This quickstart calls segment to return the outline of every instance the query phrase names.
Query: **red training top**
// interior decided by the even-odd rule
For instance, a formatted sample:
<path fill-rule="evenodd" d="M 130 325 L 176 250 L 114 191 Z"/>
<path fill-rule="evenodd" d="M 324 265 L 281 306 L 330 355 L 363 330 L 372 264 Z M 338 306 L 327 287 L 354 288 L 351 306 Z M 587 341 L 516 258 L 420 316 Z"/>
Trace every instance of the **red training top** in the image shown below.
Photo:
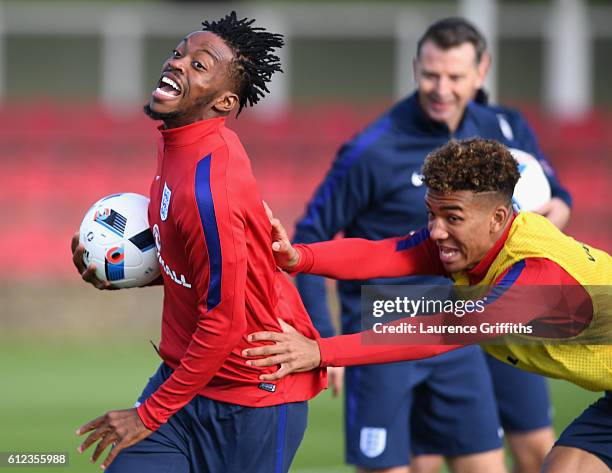
<path fill-rule="evenodd" d="M 506 322 L 529 324 L 535 329 L 534 336 L 574 336 L 590 323 L 593 313 L 592 302 L 586 290 L 560 265 L 546 258 L 527 258 L 516 263 L 499 276 L 492 288 L 490 300 L 485 309 L 486 321 L 491 323 Z M 305 245 L 294 245 L 301 257 L 293 273 L 311 273 L 338 279 L 360 280 L 418 274 L 435 274 L 449 277 L 440 261 L 438 248 L 426 228 L 407 236 L 376 241 L 354 238 L 342 239 Z M 419 335 L 419 344 L 401 344 L 397 345 L 364 343 L 364 336 L 375 341 L 371 331 L 317 340 L 321 355 L 321 366 L 346 366 L 420 359 L 434 356 L 460 347 L 468 343 L 476 343 L 500 336 L 493 332 L 488 334 L 480 332 L 473 336 L 451 337 L 434 333 L 430 335 Z M 476 284 L 482 280 L 506 242 L 512 221 L 504 233 L 479 263 L 467 273 L 470 284 Z M 449 324 L 469 324 L 469 317 L 460 318 L 450 314 L 439 314 L 420 318 L 431 326 Z M 411 318 L 398 320 L 393 324 L 416 320 Z"/>
<path fill-rule="evenodd" d="M 150 191 L 149 222 L 155 237 L 163 277 L 164 297 L 160 351 L 162 358 L 175 372 L 137 411 L 147 429 L 155 430 L 196 395 L 245 406 L 260 407 L 307 400 L 315 396 L 327 384 L 324 370 L 295 374 L 273 383 L 261 383 L 258 378 L 263 373 L 275 371 L 275 367 L 265 369 L 246 366 L 240 351 L 252 345 L 246 342 L 246 334 L 261 331 L 281 331 L 276 317 L 284 319 L 308 338 L 318 337 L 295 288 L 276 267 L 271 250 L 271 228 L 245 151 L 236 134 L 225 127 L 225 118 L 215 118 L 168 130 L 160 129 L 157 172 Z"/>

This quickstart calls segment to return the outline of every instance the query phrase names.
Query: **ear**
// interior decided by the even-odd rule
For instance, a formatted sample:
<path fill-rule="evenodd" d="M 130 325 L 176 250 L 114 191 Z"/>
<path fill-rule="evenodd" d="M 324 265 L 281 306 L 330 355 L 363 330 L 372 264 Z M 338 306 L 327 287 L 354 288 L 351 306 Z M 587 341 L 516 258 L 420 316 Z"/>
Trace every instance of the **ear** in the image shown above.
<path fill-rule="evenodd" d="M 418 78 L 417 80 L 418 74 L 418 57 L 414 57 L 412 60 L 413 78 L 415 82 L 418 82 Z"/>
<path fill-rule="evenodd" d="M 238 95 L 230 91 L 226 91 L 219 96 L 215 101 L 212 108 L 216 111 L 220 113 L 225 115 L 230 113 L 237 105 L 239 101 Z"/>
<path fill-rule="evenodd" d="M 504 204 L 498 204 L 494 209 L 491 215 L 490 228 L 490 233 L 494 234 L 499 232 L 503 229 L 511 210 Z"/>
<path fill-rule="evenodd" d="M 485 79 L 490 67 L 492 61 L 491 57 L 487 51 L 485 51 L 482 56 L 480 61 L 477 65 L 478 84 L 478 88 L 482 87 L 484 83 Z"/>

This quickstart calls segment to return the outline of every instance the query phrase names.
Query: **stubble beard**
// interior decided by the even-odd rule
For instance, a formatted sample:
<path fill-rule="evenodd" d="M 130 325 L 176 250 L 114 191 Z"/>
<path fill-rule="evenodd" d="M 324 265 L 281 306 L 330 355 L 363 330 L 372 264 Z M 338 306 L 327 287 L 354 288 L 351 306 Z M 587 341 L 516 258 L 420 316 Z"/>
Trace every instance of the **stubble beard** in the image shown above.
<path fill-rule="evenodd" d="M 157 112 L 151 108 L 150 102 L 143 107 L 144 113 L 152 119 L 155 120 L 159 120 L 163 121 L 166 127 L 170 127 L 177 126 L 177 124 L 189 124 L 189 122 L 183 123 L 186 117 L 193 115 L 195 111 L 208 108 L 216 96 L 216 92 L 211 92 L 210 94 L 199 97 L 193 105 L 187 109 L 177 110 L 170 112 Z"/>
<path fill-rule="evenodd" d="M 143 108 L 144 113 L 152 119 L 155 120 L 160 120 L 165 122 L 168 120 L 174 120 L 180 116 L 180 112 L 175 111 L 171 112 L 156 112 L 151 108 L 150 104 L 146 104 Z"/>

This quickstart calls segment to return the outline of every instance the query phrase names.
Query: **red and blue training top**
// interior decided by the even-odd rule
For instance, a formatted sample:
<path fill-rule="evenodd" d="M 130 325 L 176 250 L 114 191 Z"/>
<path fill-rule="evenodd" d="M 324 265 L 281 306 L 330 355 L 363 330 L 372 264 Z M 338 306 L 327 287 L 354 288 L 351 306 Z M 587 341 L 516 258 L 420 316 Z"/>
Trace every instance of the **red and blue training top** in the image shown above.
<path fill-rule="evenodd" d="M 575 336 L 589 326 L 594 314 L 590 294 L 560 263 L 545 257 L 529 257 L 517 261 L 493 280 L 486 309 L 482 315 L 490 323 L 520 323 L 532 325 L 535 335 L 551 338 Z M 377 277 L 396 277 L 409 274 L 432 274 L 449 277 L 440 260 L 438 247 L 425 228 L 408 236 L 375 241 L 353 238 L 295 246 L 301 256 L 293 273 L 311 273 L 338 279 L 362 280 Z M 413 345 L 402 343 L 396 346 L 385 344 L 364 344 L 361 333 L 333 337 L 318 340 L 321 357 L 321 366 L 345 366 L 421 359 L 447 352 L 467 343 L 476 343 L 499 337 L 495 332 L 478 332 L 472 336 L 462 335 L 460 341 L 436 333 L 418 335 L 419 344 Z M 488 276 L 498 255 L 510 241 L 509 234 L 516 220 L 514 216 L 502 235 L 478 264 L 466 272 L 470 285 L 478 284 Z M 470 318 L 444 314 L 422 317 L 429 325 L 470 324 Z M 403 339 L 410 344 L 410 335 Z M 526 295 L 538 296 L 526 299 Z"/>
<path fill-rule="evenodd" d="M 196 395 L 245 406 L 260 407 L 307 400 L 315 396 L 326 384 L 324 370 L 295 374 L 274 383 L 260 383 L 261 368 L 248 367 L 240 352 L 251 345 L 246 342 L 247 334 L 263 330 L 280 331 L 277 316 L 286 321 L 307 337 L 318 337 L 295 288 L 275 265 L 271 249 L 271 229 L 247 155 L 236 134 L 225 127 L 225 118 L 215 118 L 168 130 L 160 129 L 157 172 L 150 191 L 149 222 L 155 237 L 163 277 L 164 295 L 160 352 L 162 358 L 175 372 L 148 400 L 138 407 L 138 413 L 147 428 L 155 430 Z M 276 371 L 276 366 L 262 372 Z"/>

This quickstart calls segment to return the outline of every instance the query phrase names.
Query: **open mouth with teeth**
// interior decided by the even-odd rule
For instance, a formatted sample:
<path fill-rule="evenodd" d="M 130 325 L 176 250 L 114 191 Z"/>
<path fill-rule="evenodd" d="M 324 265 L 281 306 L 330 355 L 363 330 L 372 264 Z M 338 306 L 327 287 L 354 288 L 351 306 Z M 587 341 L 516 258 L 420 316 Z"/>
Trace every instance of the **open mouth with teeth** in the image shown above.
<path fill-rule="evenodd" d="M 158 86 L 154 92 L 155 95 L 164 97 L 169 98 L 174 98 L 178 97 L 181 93 L 181 89 L 179 85 L 171 78 L 163 75 L 159 82 Z"/>
<path fill-rule="evenodd" d="M 449 264 L 458 259 L 460 255 L 459 251 L 455 248 L 448 247 L 439 245 L 439 256 L 442 263 Z"/>

